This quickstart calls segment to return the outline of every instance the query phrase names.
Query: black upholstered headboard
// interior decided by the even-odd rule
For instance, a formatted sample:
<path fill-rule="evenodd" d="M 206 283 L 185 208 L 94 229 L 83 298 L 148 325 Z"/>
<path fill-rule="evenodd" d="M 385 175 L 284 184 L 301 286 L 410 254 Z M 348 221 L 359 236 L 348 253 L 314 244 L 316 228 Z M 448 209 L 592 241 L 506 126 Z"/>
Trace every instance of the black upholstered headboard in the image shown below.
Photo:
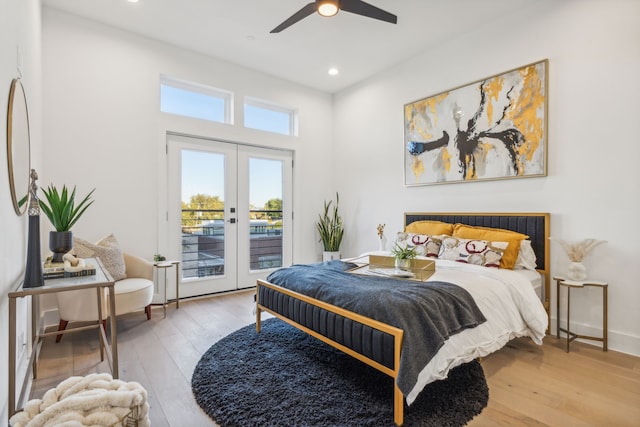
<path fill-rule="evenodd" d="M 504 229 L 514 231 L 528 235 L 537 259 L 537 269 L 544 274 L 545 279 L 544 290 L 545 288 L 544 301 L 545 308 L 549 311 L 550 285 L 550 257 L 549 253 L 550 247 L 549 241 L 550 231 L 550 213 L 442 213 L 420 212 L 405 213 L 404 223 L 405 227 L 412 222 L 424 220 L 435 220 L 454 224 L 459 223 L 474 226 L 479 226 Z"/>
<path fill-rule="evenodd" d="M 537 268 L 540 270 L 547 270 L 548 263 L 549 231 L 549 213 L 506 214 L 500 213 L 405 213 L 405 227 L 411 223 L 416 221 L 427 220 L 435 220 L 454 224 L 459 223 L 474 226 L 479 226 L 504 229 L 518 232 L 529 236 L 537 259 Z"/>

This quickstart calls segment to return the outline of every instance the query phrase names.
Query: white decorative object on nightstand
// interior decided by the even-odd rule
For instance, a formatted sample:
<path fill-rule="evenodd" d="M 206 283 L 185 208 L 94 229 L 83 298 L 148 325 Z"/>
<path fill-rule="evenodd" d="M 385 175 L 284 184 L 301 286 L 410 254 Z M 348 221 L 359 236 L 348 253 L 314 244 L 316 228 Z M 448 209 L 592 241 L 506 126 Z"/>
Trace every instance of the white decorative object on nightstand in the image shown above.
<path fill-rule="evenodd" d="M 591 238 L 585 239 L 579 242 L 571 243 L 559 238 L 550 237 L 549 239 L 557 241 L 565 250 L 571 262 L 567 271 L 567 275 L 570 280 L 579 281 L 587 279 L 586 267 L 583 263 L 584 258 L 598 245 L 607 242 L 604 240 L 599 240 Z"/>

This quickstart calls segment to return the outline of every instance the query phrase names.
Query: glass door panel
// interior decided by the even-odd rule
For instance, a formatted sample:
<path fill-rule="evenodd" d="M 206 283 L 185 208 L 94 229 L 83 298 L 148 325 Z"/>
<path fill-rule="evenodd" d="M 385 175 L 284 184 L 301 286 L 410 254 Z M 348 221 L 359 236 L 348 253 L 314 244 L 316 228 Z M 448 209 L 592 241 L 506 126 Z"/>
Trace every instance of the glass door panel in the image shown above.
<path fill-rule="evenodd" d="M 246 218 L 245 224 L 238 224 L 238 287 L 253 287 L 258 279 L 266 279 L 269 273 L 280 267 L 290 265 L 292 261 L 292 156 L 290 151 L 269 149 L 247 146 L 238 146 L 238 218 Z"/>
<path fill-rule="evenodd" d="M 180 289 L 180 297 L 203 295 L 237 288 L 237 231 L 235 223 L 235 210 L 237 190 L 237 146 L 210 140 L 173 135 L 168 135 L 169 158 L 168 165 L 168 240 L 169 248 L 167 252 L 171 258 L 181 260 Z"/>
<path fill-rule="evenodd" d="M 224 164 L 225 154 L 190 150 L 182 150 L 182 186 L 181 190 L 182 218 L 182 279 L 198 277 L 220 276 L 225 274 L 225 216 L 224 204 L 225 196 L 224 192 L 225 172 Z"/>
<path fill-rule="evenodd" d="M 250 263 L 249 267 L 250 271 L 278 268 L 283 266 L 283 243 L 282 239 L 283 225 L 282 203 L 283 193 L 283 160 L 249 157 L 249 229 Z"/>

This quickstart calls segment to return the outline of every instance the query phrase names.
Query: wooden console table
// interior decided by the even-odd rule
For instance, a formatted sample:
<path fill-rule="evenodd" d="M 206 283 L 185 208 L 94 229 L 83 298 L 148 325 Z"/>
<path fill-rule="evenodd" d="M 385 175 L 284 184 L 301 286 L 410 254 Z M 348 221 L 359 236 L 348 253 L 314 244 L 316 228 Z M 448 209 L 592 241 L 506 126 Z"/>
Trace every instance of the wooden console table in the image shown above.
<path fill-rule="evenodd" d="M 28 376 L 32 372 L 33 378 L 37 378 L 37 361 L 43 337 L 97 328 L 99 340 L 101 360 L 104 361 L 105 349 L 113 378 L 117 379 L 119 377 L 116 328 L 116 310 L 114 286 L 115 282 L 98 258 L 88 258 L 85 263 L 96 266 L 96 275 L 45 280 L 44 286 L 31 288 L 23 288 L 22 284 L 14 291 L 9 293 L 9 371 L 8 394 L 9 417 L 16 413 L 22 406 L 24 400 Z M 110 345 L 100 321 L 97 321 L 93 324 L 71 328 L 60 331 L 44 332 L 44 326 L 39 311 L 39 295 L 91 288 L 96 289 L 98 306 L 98 319 L 103 319 L 102 312 L 104 292 L 105 288 L 109 290 L 109 312 L 111 336 Z M 29 363 L 18 398 L 16 403 L 16 327 L 17 323 L 16 314 L 16 299 L 31 296 L 32 322 L 31 332 L 32 346 Z"/>

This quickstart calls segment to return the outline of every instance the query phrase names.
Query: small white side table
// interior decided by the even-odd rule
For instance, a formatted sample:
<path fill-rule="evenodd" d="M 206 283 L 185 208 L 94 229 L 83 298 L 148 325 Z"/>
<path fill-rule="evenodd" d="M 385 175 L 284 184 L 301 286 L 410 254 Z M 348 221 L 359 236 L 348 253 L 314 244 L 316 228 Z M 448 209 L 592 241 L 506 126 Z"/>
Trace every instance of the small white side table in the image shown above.
<path fill-rule="evenodd" d="M 164 261 L 156 262 L 153 264 L 156 269 L 158 269 L 158 280 L 159 278 L 159 271 L 164 269 L 164 293 L 163 297 L 164 299 L 163 304 L 164 316 L 166 319 L 166 313 L 167 307 L 170 302 L 167 298 L 167 269 L 175 266 L 176 293 L 176 297 L 175 301 L 176 305 L 176 309 L 179 309 L 179 281 L 180 261 L 174 261 Z"/>
<path fill-rule="evenodd" d="M 608 291 L 608 283 L 597 281 L 577 281 L 569 280 L 559 276 L 553 276 L 556 281 L 557 301 L 557 323 L 556 336 L 560 339 L 560 332 L 566 333 L 566 352 L 569 352 L 569 348 L 570 342 L 578 338 L 599 341 L 603 342 L 603 351 L 608 351 Z M 603 294 L 602 300 L 603 308 L 603 337 L 598 337 L 580 335 L 570 331 L 570 296 L 572 288 L 583 288 L 585 287 L 601 287 Z M 567 287 L 566 329 L 560 328 L 560 291 L 561 287 Z"/>

